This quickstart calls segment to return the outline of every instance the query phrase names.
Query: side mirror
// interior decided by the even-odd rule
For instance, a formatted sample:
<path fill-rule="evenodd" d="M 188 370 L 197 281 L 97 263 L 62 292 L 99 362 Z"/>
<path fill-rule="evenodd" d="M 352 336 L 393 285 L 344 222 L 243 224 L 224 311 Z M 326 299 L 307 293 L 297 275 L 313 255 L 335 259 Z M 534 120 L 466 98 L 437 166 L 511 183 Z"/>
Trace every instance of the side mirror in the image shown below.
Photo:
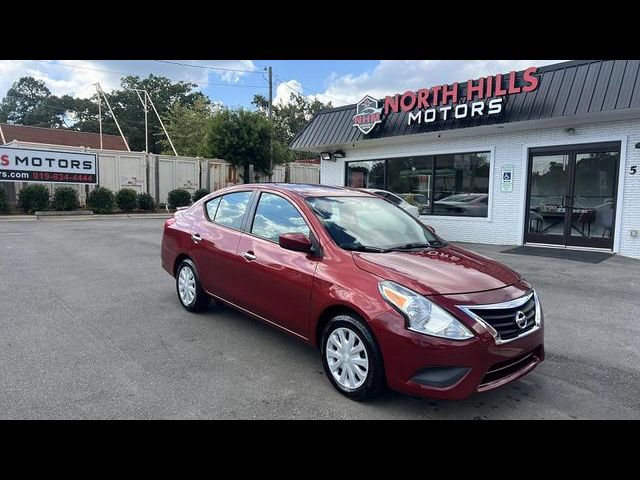
<path fill-rule="evenodd" d="M 431 233 L 436 234 L 435 228 L 429 225 L 426 225 L 426 227 Z"/>
<path fill-rule="evenodd" d="M 288 250 L 304 252 L 311 252 L 312 248 L 312 243 L 310 239 L 305 235 L 301 233 L 284 233 L 279 236 L 279 243 L 280 247 Z"/>

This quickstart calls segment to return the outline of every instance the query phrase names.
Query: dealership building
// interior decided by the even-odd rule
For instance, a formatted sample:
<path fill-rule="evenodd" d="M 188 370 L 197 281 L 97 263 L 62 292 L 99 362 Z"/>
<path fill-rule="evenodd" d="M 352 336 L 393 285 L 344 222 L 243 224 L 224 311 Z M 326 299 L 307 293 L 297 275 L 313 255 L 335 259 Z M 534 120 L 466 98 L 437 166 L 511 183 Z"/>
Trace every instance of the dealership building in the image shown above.
<path fill-rule="evenodd" d="M 321 159 L 321 184 L 386 190 L 419 207 L 420 218 L 448 240 L 506 245 L 546 245 L 583 249 L 601 249 L 640 259 L 640 60 L 592 60 L 566 62 L 515 72 L 505 72 L 452 83 L 393 93 L 381 99 L 367 95 L 356 104 L 319 112 L 293 140 L 291 149 L 317 152 Z"/>

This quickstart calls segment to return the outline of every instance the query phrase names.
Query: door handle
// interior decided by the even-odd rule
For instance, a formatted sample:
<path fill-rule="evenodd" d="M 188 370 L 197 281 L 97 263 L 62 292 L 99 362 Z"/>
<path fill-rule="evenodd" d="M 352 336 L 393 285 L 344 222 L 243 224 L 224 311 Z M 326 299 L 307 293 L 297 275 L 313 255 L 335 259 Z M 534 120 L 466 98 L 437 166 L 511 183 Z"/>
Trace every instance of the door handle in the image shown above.
<path fill-rule="evenodd" d="M 191 234 L 191 239 L 196 243 L 200 242 L 202 239 L 202 237 L 197 233 L 193 233 L 195 234 Z"/>
<path fill-rule="evenodd" d="M 257 258 L 252 252 L 248 251 L 249 252 L 244 252 L 240 255 L 247 260 L 252 261 L 256 259 Z"/>

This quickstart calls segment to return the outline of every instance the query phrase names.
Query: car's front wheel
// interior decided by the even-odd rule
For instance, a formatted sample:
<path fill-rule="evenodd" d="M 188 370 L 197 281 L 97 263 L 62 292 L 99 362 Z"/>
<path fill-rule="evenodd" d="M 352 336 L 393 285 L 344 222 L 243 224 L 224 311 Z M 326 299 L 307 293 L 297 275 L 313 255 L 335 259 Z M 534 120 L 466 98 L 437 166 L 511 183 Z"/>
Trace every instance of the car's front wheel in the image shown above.
<path fill-rule="evenodd" d="M 198 312 L 207 309 L 210 303 L 210 298 L 202 288 L 199 280 L 195 266 L 191 260 L 187 259 L 182 261 L 177 270 L 176 281 L 176 287 L 179 299 L 184 308 L 191 312 Z"/>
<path fill-rule="evenodd" d="M 337 390 L 344 395 L 354 400 L 361 401 L 372 398 L 380 393 L 385 384 L 383 361 L 381 353 L 373 337 L 360 318 L 346 314 L 336 316 L 329 321 L 323 333 L 321 345 L 323 365 L 326 375 Z"/>

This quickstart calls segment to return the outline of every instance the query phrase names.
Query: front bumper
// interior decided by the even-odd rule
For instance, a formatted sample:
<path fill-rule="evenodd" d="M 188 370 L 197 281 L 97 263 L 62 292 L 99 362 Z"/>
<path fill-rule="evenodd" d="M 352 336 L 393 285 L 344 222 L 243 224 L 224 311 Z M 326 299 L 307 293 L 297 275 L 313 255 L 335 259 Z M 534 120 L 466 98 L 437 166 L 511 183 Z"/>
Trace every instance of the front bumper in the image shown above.
<path fill-rule="evenodd" d="M 493 336 L 483 325 L 461 313 L 455 312 L 475 333 L 474 338 L 463 341 L 453 341 L 416 333 L 406 329 L 401 315 L 393 309 L 382 314 L 373 324 L 383 355 L 388 387 L 413 396 L 447 399 L 464 399 L 475 393 L 489 391 L 524 376 L 535 368 L 544 358 L 544 337 L 543 326 L 524 336 L 504 344 L 497 344 Z M 458 298 L 453 297 L 444 301 L 451 305 L 460 303 Z M 482 304 L 484 300 L 476 302 L 467 296 L 465 300 Z M 475 300 L 487 298 L 479 296 Z"/>

